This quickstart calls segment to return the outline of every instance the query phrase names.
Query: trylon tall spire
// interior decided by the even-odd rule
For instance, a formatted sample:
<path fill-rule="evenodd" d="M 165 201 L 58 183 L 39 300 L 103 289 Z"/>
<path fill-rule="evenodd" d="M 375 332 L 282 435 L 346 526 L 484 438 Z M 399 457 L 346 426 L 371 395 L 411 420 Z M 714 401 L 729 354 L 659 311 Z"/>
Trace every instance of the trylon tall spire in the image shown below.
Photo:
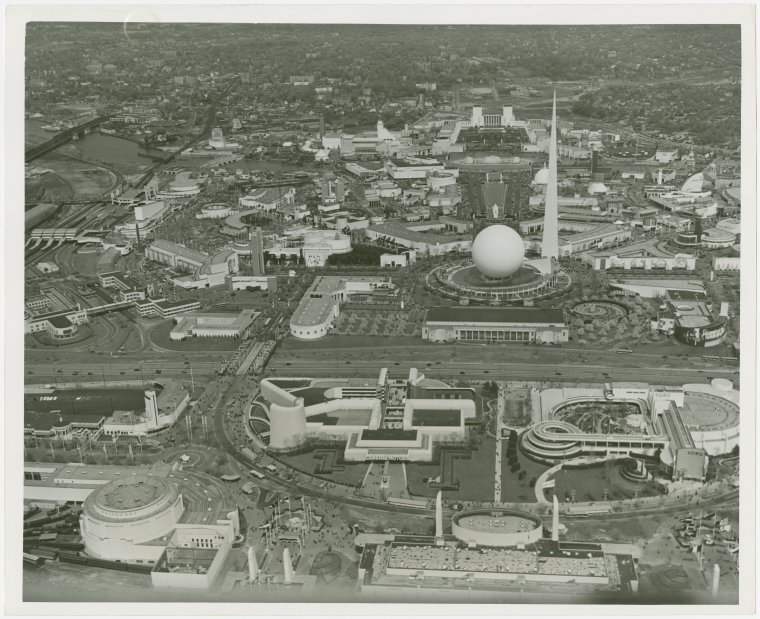
<path fill-rule="evenodd" d="M 558 209 L 557 186 L 557 126 L 556 103 L 556 92 L 554 92 L 549 150 L 549 158 L 548 177 L 546 190 L 542 250 L 542 257 L 557 258 L 559 253 L 558 244 Z"/>
<path fill-rule="evenodd" d="M 439 490 L 436 497 L 435 508 L 435 534 L 436 540 L 443 540 L 443 525 L 442 502 L 442 491 Z"/>

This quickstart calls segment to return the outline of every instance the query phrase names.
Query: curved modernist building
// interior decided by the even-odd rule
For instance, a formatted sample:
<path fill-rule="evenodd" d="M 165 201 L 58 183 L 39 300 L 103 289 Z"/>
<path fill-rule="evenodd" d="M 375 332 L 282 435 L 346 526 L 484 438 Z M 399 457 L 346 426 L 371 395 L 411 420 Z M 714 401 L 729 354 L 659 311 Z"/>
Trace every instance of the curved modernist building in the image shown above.
<path fill-rule="evenodd" d="M 317 276 L 312 284 L 303 295 L 298 307 L 290 319 L 290 331 L 292 335 L 300 339 L 318 339 L 326 335 L 335 323 L 340 311 L 340 303 L 353 294 L 381 294 L 392 293 L 394 286 L 389 278 L 368 276 L 349 276 L 345 277 L 329 276 Z"/>
<path fill-rule="evenodd" d="M 457 179 L 455 174 L 448 172 L 434 172 L 428 176 L 427 183 L 431 191 L 439 192 L 443 192 L 447 186 L 456 185 Z"/>
<path fill-rule="evenodd" d="M 432 459 L 434 443 L 462 443 L 466 436 L 465 422 L 476 415 L 473 389 L 453 388 L 428 381 L 413 369 L 407 380 L 388 380 L 387 369 L 382 369 L 377 381 L 344 379 L 314 380 L 301 378 L 294 384 L 291 379 L 270 378 L 261 380 L 261 394 L 269 403 L 269 448 L 274 451 L 286 452 L 297 448 L 310 438 L 345 442 L 344 458 L 348 461 L 427 461 Z"/>
<path fill-rule="evenodd" d="M 720 249 L 729 248 L 735 244 L 737 238 L 735 234 L 724 229 L 720 229 L 716 227 L 705 231 L 701 239 L 702 246 L 707 249 Z"/>
<path fill-rule="evenodd" d="M 286 450 L 297 446 L 300 439 L 306 435 L 306 415 L 303 398 L 297 398 L 293 405 L 288 406 L 272 403 L 269 410 L 270 428 L 270 448 L 274 450 Z"/>
<path fill-rule="evenodd" d="M 146 474 L 135 474 L 110 482 L 88 496 L 84 503 L 80 524 L 82 538 L 88 553 L 94 557 L 127 562 L 155 562 L 160 556 L 165 547 L 147 543 L 167 535 L 173 530 L 184 512 L 183 500 L 176 486 L 168 481 Z"/>
<path fill-rule="evenodd" d="M 631 386 L 608 385 L 603 389 L 547 389 L 536 395 L 541 409 L 541 420 L 520 436 L 520 445 L 525 454 L 549 465 L 584 456 L 604 457 L 610 454 L 622 456 L 636 454 L 659 455 L 661 461 L 672 469 L 674 478 L 705 479 L 706 457 L 728 453 L 739 443 L 739 393 L 729 381 L 709 385 L 693 384 L 677 388 L 656 388 L 648 386 Z M 604 419 L 614 419 L 605 432 L 579 428 L 575 423 L 591 423 L 595 414 L 600 428 Z M 636 405 L 638 412 L 618 413 L 621 404 Z"/>

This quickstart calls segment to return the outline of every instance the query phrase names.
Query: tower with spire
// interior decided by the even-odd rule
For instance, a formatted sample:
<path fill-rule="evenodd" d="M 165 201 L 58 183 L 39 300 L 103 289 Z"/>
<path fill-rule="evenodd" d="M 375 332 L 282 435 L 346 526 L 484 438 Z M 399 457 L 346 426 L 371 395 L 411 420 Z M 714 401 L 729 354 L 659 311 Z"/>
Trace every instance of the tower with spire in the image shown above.
<path fill-rule="evenodd" d="M 548 176 L 546 190 L 542 246 L 542 257 L 554 259 L 559 257 L 558 238 L 558 208 L 557 185 L 557 126 L 556 103 L 556 91 L 554 92 L 549 150 L 549 157 Z"/>

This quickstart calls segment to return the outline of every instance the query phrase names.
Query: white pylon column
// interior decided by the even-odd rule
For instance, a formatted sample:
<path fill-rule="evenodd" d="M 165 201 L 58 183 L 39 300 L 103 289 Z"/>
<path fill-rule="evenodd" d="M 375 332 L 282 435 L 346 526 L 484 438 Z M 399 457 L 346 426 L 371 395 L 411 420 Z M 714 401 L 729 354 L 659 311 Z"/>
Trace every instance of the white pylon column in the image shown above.
<path fill-rule="evenodd" d="M 553 495 L 553 503 L 552 526 L 552 541 L 559 541 L 559 513 L 558 500 L 556 495 Z"/>
<path fill-rule="evenodd" d="M 558 205 L 557 182 L 557 128 L 556 105 L 556 91 L 554 96 L 549 148 L 549 157 L 548 176 L 546 188 L 544 220 L 542 243 L 542 257 L 557 258 L 559 254 L 558 243 Z"/>
<path fill-rule="evenodd" d="M 284 580 L 285 584 L 292 584 L 294 575 L 293 571 L 292 562 L 289 549 L 286 547 L 283 551 Z"/>
<path fill-rule="evenodd" d="M 443 524 L 442 501 L 442 492 L 443 491 L 439 490 L 436 497 L 435 510 L 435 536 L 437 541 L 439 540 L 443 541 Z"/>
<path fill-rule="evenodd" d="M 249 579 L 251 583 L 257 582 L 258 577 L 258 566 L 257 562 L 254 548 L 251 546 L 249 546 L 247 554 L 248 556 Z"/>
<path fill-rule="evenodd" d="M 713 568 L 712 582 L 711 587 L 711 594 L 714 598 L 719 594 L 720 580 L 720 564 L 716 563 Z"/>

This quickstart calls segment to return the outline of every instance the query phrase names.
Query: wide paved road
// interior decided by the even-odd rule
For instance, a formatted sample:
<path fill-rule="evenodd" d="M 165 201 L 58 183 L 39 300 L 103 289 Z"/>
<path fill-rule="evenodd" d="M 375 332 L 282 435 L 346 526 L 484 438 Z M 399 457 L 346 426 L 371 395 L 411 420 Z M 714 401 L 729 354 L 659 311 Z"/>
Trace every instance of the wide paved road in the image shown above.
<path fill-rule="evenodd" d="M 185 364 L 181 359 L 166 360 L 143 361 L 135 360 L 114 362 L 110 364 L 106 360 L 88 363 L 84 360 L 53 363 L 37 363 L 30 361 L 25 364 L 25 375 L 27 383 L 35 382 L 35 379 L 43 379 L 47 382 L 54 378 L 65 382 L 80 381 L 89 382 L 101 380 L 117 380 L 136 379 L 156 375 L 156 369 L 163 376 L 190 376 L 190 366 L 194 376 L 208 375 L 216 372 L 219 367 L 219 361 L 192 361 L 190 365 Z"/>
<path fill-rule="evenodd" d="M 518 362 L 441 361 L 428 366 L 426 361 L 391 361 L 392 357 L 384 359 L 368 357 L 368 359 L 352 359 L 348 361 L 340 361 L 291 358 L 288 362 L 276 357 L 268 365 L 268 372 L 278 375 L 293 375 L 318 377 L 335 376 L 376 376 L 380 367 L 387 366 L 396 374 L 406 374 L 412 366 L 433 376 L 465 376 L 472 379 L 485 379 L 563 382 L 637 381 L 658 384 L 682 384 L 692 382 L 706 382 L 709 378 L 722 377 L 732 380 L 737 386 L 739 382 L 738 368 L 712 368 L 703 370 L 673 367 L 611 367 L 607 365 L 584 365 L 570 363 L 538 364 L 528 361 Z"/>

